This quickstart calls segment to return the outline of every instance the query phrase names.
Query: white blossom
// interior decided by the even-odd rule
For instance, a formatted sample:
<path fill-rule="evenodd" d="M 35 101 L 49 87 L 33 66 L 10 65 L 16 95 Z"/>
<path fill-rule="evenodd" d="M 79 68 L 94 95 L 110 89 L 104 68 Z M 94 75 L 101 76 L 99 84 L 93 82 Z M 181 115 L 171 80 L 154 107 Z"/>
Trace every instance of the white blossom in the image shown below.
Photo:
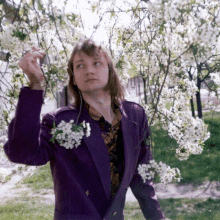
<path fill-rule="evenodd" d="M 150 159 L 149 164 L 139 164 L 138 167 L 138 172 L 139 174 L 142 178 L 145 183 L 147 179 L 148 180 L 152 180 L 155 176 L 155 175 L 159 175 L 160 179 L 161 182 L 165 184 L 171 183 L 171 182 L 175 181 L 180 182 L 181 178 L 180 172 L 178 168 L 172 168 L 171 170 L 170 166 L 169 166 L 164 163 L 163 163 L 160 161 L 158 165 L 155 161 L 156 160 L 151 160 Z"/>
<path fill-rule="evenodd" d="M 81 141 L 83 137 L 84 136 L 89 137 L 91 133 L 91 131 L 90 124 L 84 121 L 80 124 L 78 125 L 74 124 L 74 120 L 70 120 L 69 122 L 66 122 L 62 120 L 57 126 L 57 127 L 51 129 L 52 138 L 49 140 L 53 142 L 55 138 L 59 144 L 67 149 L 73 149 L 74 147 L 76 148 L 81 145 Z"/>

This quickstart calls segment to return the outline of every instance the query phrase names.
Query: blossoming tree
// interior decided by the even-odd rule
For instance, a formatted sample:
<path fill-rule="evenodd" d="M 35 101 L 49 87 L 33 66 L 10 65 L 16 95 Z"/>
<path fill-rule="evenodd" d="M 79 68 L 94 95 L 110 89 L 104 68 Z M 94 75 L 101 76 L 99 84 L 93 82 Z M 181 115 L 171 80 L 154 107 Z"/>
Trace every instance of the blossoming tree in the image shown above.
<path fill-rule="evenodd" d="M 161 123 L 164 129 L 168 131 L 169 136 L 175 139 L 180 147 L 176 151 L 176 155 L 179 160 L 187 160 L 191 154 L 201 154 L 203 150 L 204 141 L 208 139 L 210 134 L 207 131 L 207 127 L 201 119 L 202 115 L 200 110 L 197 118 L 192 117 L 190 106 L 192 97 L 196 94 L 198 107 L 201 107 L 200 90 L 201 82 L 208 77 L 212 77 L 217 93 L 219 85 L 219 63 L 220 59 L 219 36 L 219 31 L 220 21 L 219 17 L 220 7 L 217 1 L 203 1 L 199 0 L 191 1 L 180 1 L 176 0 L 170 1 L 152 1 L 121 2 L 121 6 L 116 5 L 109 0 L 109 13 L 111 13 L 112 20 L 115 19 L 109 32 L 111 43 L 117 45 L 112 53 L 118 54 L 120 57 L 117 64 L 126 72 L 130 64 L 138 70 L 143 79 L 148 98 L 144 100 L 143 104 L 149 119 L 149 124 Z M 158 164 L 152 161 L 151 165 L 140 165 L 139 170 L 144 180 L 153 176 L 155 172 L 147 172 L 153 168 L 157 170 L 163 182 L 167 182 L 180 172 L 174 169 L 169 171 L 170 175 L 167 172 L 170 168 L 162 163 Z M 125 22 L 119 22 L 123 14 L 128 15 Z M 98 12 L 102 6 L 100 4 L 96 7 Z M 171 106 L 169 109 L 165 106 Z"/>
<path fill-rule="evenodd" d="M 220 54 L 219 39 L 220 18 L 219 17 L 220 7 L 217 0 L 208 1 L 196 0 L 178 0 L 124 1 L 116 2 L 112 0 L 100 1 L 88 1 L 88 9 L 99 16 L 98 22 L 93 28 L 94 33 L 101 29 L 105 30 L 107 40 L 103 42 L 108 48 L 122 79 L 127 78 L 127 72 L 132 68 L 139 71 L 144 81 L 145 89 L 148 96 L 142 103 L 148 117 L 150 126 L 158 123 L 162 124 L 163 129 L 167 130 L 170 137 L 174 138 L 179 146 L 176 150 L 176 155 L 179 160 L 187 160 L 191 154 L 202 154 L 204 141 L 210 137 L 207 127 L 201 119 L 192 117 L 190 106 L 190 100 L 200 89 L 195 81 L 211 75 L 218 88 L 220 82 L 218 71 Z M 47 95 L 55 94 L 56 88 L 61 89 L 67 84 L 66 64 L 68 56 L 72 48 L 72 43 L 82 37 L 84 25 L 79 9 L 74 10 L 74 13 L 67 13 L 63 10 L 55 8 L 52 1 L 30 1 L 22 0 L 19 5 L 19 16 L 10 23 L 3 20 L 0 36 L 1 47 L 11 55 L 5 69 L 1 71 L 1 83 L 5 85 L 0 96 L 1 100 L 0 111 L 0 128 L 5 129 L 4 122 L 9 121 L 9 112 L 14 110 L 20 87 L 27 83 L 25 76 L 17 66 L 17 63 L 24 52 L 36 44 L 47 53 L 47 62 L 41 61 L 47 84 Z M 154 177 L 155 173 L 159 174 L 161 182 L 168 183 L 174 180 L 180 180 L 180 171 L 176 168 L 171 169 L 167 164 L 151 161 L 149 165 L 139 164 L 139 172 L 144 180 Z M 5 11 L 1 10 L 2 18 L 6 16 Z M 167 109 L 167 105 L 172 106 Z"/>

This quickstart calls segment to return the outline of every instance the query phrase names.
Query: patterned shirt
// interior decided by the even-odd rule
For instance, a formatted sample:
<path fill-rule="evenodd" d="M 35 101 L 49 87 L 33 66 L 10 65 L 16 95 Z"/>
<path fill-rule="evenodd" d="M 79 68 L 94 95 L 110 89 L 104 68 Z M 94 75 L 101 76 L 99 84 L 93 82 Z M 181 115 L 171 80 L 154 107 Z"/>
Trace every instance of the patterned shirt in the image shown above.
<path fill-rule="evenodd" d="M 100 130 L 103 138 L 108 150 L 110 159 L 111 179 L 111 198 L 113 199 L 120 185 L 122 178 L 123 175 L 124 157 L 123 145 L 121 127 L 121 120 L 122 116 L 120 111 L 118 107 L 117 106 L 114 110 L 115 116 L 111 124 L 107 121 L 105 119 L 97 110 L 87 103 L 85 103 L 85 105 L 88 111 L 91 118 L 99 122 Z"/>

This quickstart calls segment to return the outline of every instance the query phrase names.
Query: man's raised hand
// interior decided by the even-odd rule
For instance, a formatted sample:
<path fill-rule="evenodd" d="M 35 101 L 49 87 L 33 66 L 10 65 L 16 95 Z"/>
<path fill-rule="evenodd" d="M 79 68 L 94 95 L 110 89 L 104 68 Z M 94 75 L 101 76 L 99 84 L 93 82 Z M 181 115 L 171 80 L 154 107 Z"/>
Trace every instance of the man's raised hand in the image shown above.
<path fill-rule="evenodd" d="M 27 52 L 24 56 L 19 62 L 18 64 L 19 66 L 28 77 L 30 84 L 31 89 L 37 89 L 42 90 L 44 89 L 42 85 L 43 84 L 45 79 L 44 78 L 43 71 L 42 73 L 38 60 L 44 58 L 45 54 L 45 53 L 40 51 L 40 50 L 33 47 L 32 50 Z"/>

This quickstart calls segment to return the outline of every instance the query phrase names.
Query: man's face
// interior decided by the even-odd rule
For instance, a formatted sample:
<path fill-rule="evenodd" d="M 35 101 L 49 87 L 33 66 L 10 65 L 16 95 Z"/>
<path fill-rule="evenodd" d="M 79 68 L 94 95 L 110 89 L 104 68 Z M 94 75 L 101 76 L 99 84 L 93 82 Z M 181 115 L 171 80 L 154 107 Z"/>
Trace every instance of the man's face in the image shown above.
<path fill-rule="evenodd" d="M 107 62 L 103 54 L 93 56 L 89 56 L 87 55 L 83 52 L 77 52 L 73 60 L 74 72 L 74 76 L 75 80 L 74 83 L 79 89 L 82 93 L 89 93 L 102 90 L 103 91 L 108 82 L 109 76 L 109 70 Z"/>

